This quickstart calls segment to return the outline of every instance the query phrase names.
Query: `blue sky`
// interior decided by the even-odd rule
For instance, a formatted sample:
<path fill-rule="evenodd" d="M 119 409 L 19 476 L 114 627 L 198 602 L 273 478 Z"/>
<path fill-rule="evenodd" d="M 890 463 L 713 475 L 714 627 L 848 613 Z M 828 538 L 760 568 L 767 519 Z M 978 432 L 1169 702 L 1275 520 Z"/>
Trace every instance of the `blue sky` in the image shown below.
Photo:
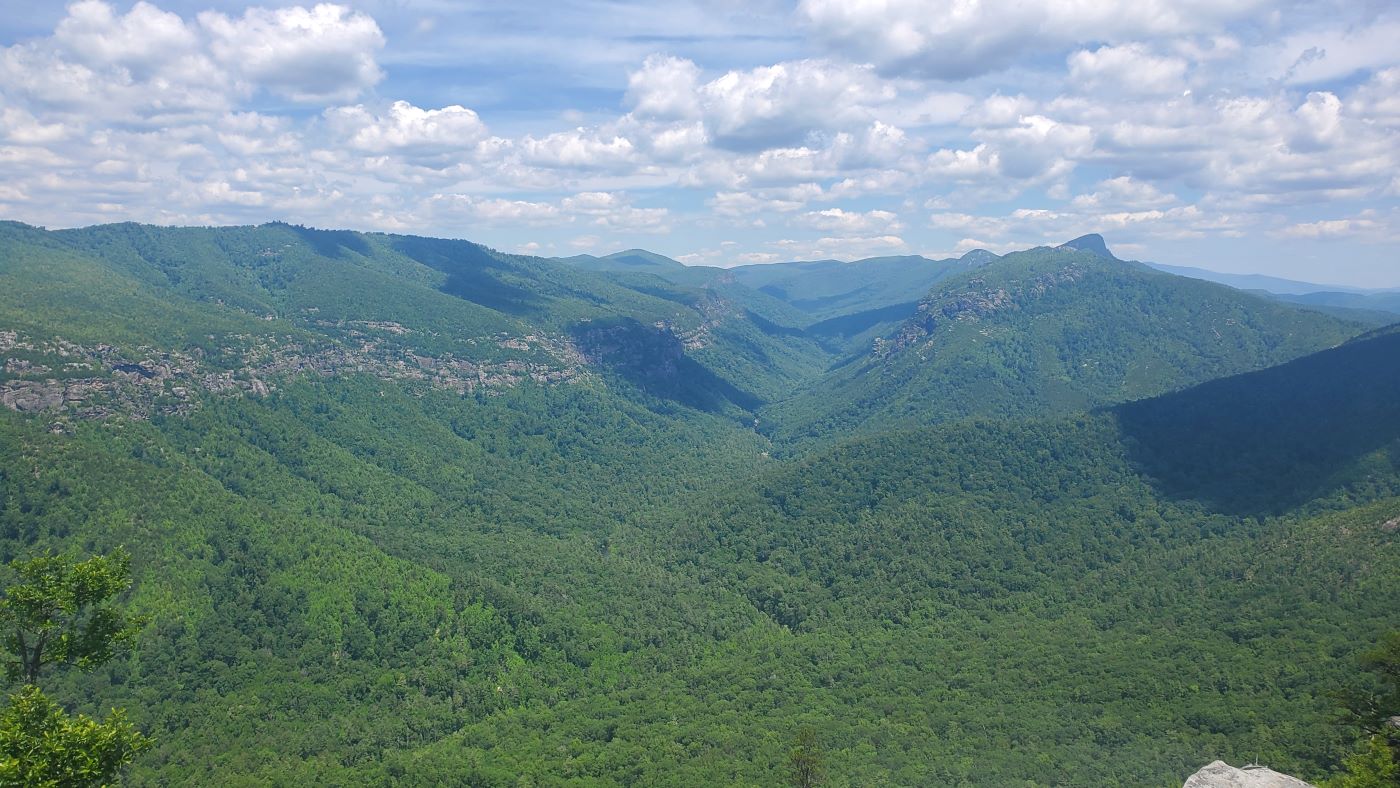
<path fill-rule="evenodd" d="M 179 0 L 153 3 L 8 1 L 0 20 L 0 216 L 52 227 L 129 220 L 173 225 L 272 221 L 470 238 L 509 251 L 565 256 L 641 246 L 690 262 L 716 265 L 894 254 L 951 255 L 979 246 L 1001 252 L 1101 231 L 1122 257 L 1345 284 L 1400 287 L 1400 5 L 1392 1 L 1083 0 L 861 0 L 495 3 L 389 0 L 303 6 Z"/>

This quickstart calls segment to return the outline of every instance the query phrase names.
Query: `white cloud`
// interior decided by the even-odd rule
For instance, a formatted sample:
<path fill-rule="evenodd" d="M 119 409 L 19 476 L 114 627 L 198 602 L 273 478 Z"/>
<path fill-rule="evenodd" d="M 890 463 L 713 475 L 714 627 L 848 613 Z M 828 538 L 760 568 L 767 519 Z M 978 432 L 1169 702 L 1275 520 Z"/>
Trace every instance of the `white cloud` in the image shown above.
<path fill-rule="evenodd" d="M 651 119 L 701 119 L 709 141 L 722 148 L 741 151 L 794 146 L 816 131 L 870 124 L 874 107 L 890 103 L 898 94 L 894 87 L 878 78 L 870 68 L 821 60 L 800 60 L 727 73 L 702 84 L 698 69 L 692 61 L 654 55 L 629 76 L 628 100 L 637 115 Z"/>
<path fill-rule="evenodd" d="M 742 58 L 705 49 L 704 67 L 633 41 L 589 51 L 586 70 L 558 82 L 593 92 L 559 101 L 550 90 L 512 104 L 516 83 L 469 85 L 397 83 L 399 62 L 455 64 L 457 39 L 420 52 L 419 45 L 454 28 L 453 13 L 435 11 L 431 29 L 392 28 L 393 42 L 366 13 L 339 6 L 270 7 L 182 17 L 147 2 L 82 0 L 67 7 L 52 34 L 0 45 L 0 197 L 9 216 L 53 225 L 117 219 L 215 224 L 281 218 L 310 223 L 459 234 L 478 227 L 504 249 L 534 241 L 562 250 L 579 233 L 604 246 L 636 233 L 676 232 L 676 247 L 710 245 L 714 227 L 733 228 L 742 245 L 699 259 L 732 260 L 734 254 L 812 256 L 887 253 L 889 249 L 951 247 L 958 239 L 995 249 L 1054 241 L 1096 229 L 1114 232 L 1113 244 L 1237 234 L 1368 242 L 1387 236 L 1400 178 L 1400 61 L 1385 35 L 1398 21 L 1388 9 L 1335 3 L 1326 13 L 1239 17 L 1255 0 L 1111 3 L 1052 0 L 1012 14 L 1015 0 L 807 0 L 799 14 L 837 51 L 825 58 L 801 41 L 753 44 Z M 922 78 L 986 72 L 1010 64 L 1011 72 L 969 80 L 955 90 Z M 552 42 L 551 66 L 574 62 L 575 51 Z M 780 234 L 797 239 L 786 247 L 761 248 L 761 238 Z M 611 114 L 595 97 L 626 90 Z M 936 216 L 902 227 L 921 207 Z M 839 16 L 853 23 L 845 33 L 829 26 Z"/>
<path fill-rule="evenodd" d="M 1049 174 L 1056 174 L 1092 150 L 1094 142 L 1094 131 L 1088 126 L 1063 122 L 1041 115 L 1022 117 L 1017 127 L 987 131 L 984 137 L 998 144 L 998 159 L 1002 173 L 1014 179 L 1036 178 Z"/>
<path fill-rule="evenodd" d="M 629 139 L 621 136 L 608 137 L 595 130 L 580 127 L 571 131 L 554 133 L 538 139 L 532 136 L 526 136 L 519 145 L 525 163 L 535 167 L 619 171 L 631 169 L 636 165 L 635 147 Z"/>
<path fill-rule="evenodd" d="M 748 192 L 718 192 L 707 203 L 716 215 L 728 217 L 748 217 L 758 213 L 769 212 L 778 212 L 785 213 L 799 210 L 804 204 L 803 200 L 781 199 L 767 199 Z"/>
<path fill-rule="evenodd" d="M 965 0 L 931 3 L 921 0 L 802 0 L 797 11 L 816 35 L 834 47 L 862 61 L 877 63 L 885 72 L 948 79 L 966 78 L 1001 68 L 1026 55 L 1092 41 L 1122 42 L 1127 40 L 1215 31 L 1223 22 L 1243 17 L 1266 5 L 1268 0 L 1048 0 L 1031 4 L 1016 0 Z"/>
<path fill-rule="evenodd" d="M 395 101 L 384 115 L 376 115 L 361 105 L 334 108 L 326 111 L 325 116 L 332 129 L 354 150 L 369 154 L 397 153 L 416 163 L 445 165 L 457 162 L 487 136 L 487 128 L 474 111 L 458 105 L 453 105 L 438 109 L 423 109 L 404 101 Z"/>
<path fill-rule="evenodd" d="M 1345 77 L 1357 71 L 1381 68 L 1400 64 L 1400 50 L 1394 43 L 1400 39 L 1400 20 L 1391 18 L 1362 24 L 1294 31 L 1273 45 L 1262 48 L 1253 54 L 1253 68 L 1263 76 L 1293 84 L 1307 85 Z"/>
<path fill-rule="evenodd" d="M 803 223 L 820 230 L 850 234 L 893 233 L 904 228 L 896 213 L 881 210 L 861 211 L 847 211 L 840 208 L 832 208 L 823 210 L 805 213 L 799 217 Z"/>
<path fill-rule="evenodd" d="M 384 77 L 374 58 L 386 41 L 373 18 L 340 5 L 321 3 L 312 8 L 294 7 L 276 9 L 250 8 L 238 19 L 211 10 L 198 14 L 198 20 L 208 37 L 208 45 L 214 58 L 249 81 L 295 101 L 312 102 L 351 100 Z"/>
<path fill-rule="evenodd" d="M 798 141 L 813 130 L 833 127 L 843 122 L 869 117 L 866 107 L 894 100 L 894 88 L 879 81 L 870 69 L 821 61 L 803 60 L 744 71 L 732 71 L 700 88 L 711 133 L 717 144 L 739 149 L 788 144 Z"/>
<path fill-rule="evenodd" d="M 118 16 L 111 5 L 100 0 L 81 0 L 68 6 L 67 15 L 56 27 L 53 38 L 54 43 L 73 60 L 94 68 L 115 66 L 126 69 L 137 79 L 147 79 L 162 70 L 163 65 L 196 52 L 200 45 L 200 39 L 177 14 L 166 12 L 146 2 L 137 2 L 127 14 Z"/>
<path fill-rule="evenodd" d="M 590 223 L 603 230 L 616 233 L 662 233 L 668 230 L 669 210 L 665 208 L 638 208 L 633 206 L 627 195 L 615 192 L 583 192 L 563 199 L 560 206 L 563 212 L 590 218 Z"/>
<path fill-rule="evenodd" d="M 849 260 L 908 252 L 909 246 L 903 238 L 892 234 L 884 235 L 823 237 L 815 240 L 800 240 L 786 239 L 775 242 L 771 245 L 783 250 L 790 259 L 836 259 Z"/>
<path fill-rule="evenodd" d="M 596 217 L 591 224 L 614 233 L 631 233 L 660 234 L 668 232 L 670 228 L 667 223 L 670 216 L 669 210 L 665 208 L 638 208 L 630 206 L 625 206 L 607 214 Z"/>
<path fill-rule="evenodd" d="M 1341 102 L 1336 95 L 1329 92 L 1315 92 L 1309 94 L 1305 103 L 1298 107 L 1294 114 L 1300 122 L 1290 141 L 1290 147 L 1296 150 L 1322 150 L 1338 140 L 1342 133 Z"/>
<path fill-rule="evenodd" d="M 209 10 L 192 22 L 140 1 L 124 15 L 102 0 L 82 0 L 71 5 L 52 36 L 0 49 L 0 84 L 8 94 L 23 96 L 28 103 L 90 118 L 163 123 L 197 114 L 224 112 L 262 88 L 295 101 L 350 100 L 382 78 L 374 57 L 385 41 L 376 23 L 368 16 L 329 4 L 273 10 L 253 8 L 237 19 Z"/>
<path fill-rule="evenodd" d="M 1121 46 L 1104 46 L 1094 50 L 1079 50 L 1068 58 L 1069 78 L 1080 90 L 1092 92 L 1111 91 L 1133 94 L 1181 93 L 1184 89 L 1187 63 L 1181 58 L 1156 56 L 1141 44 L 1129 44 Z"/>
<path fill-rule="evenodd" d="M 735 263 L 739 265 L 762 264 L 766 264 L 778 262 L 782 260 L 782 256 L 776 253 L 768 252 L 745 252 L 734 256 Z"/>
<path fill-rule="evenodd" d="M 983 143 L 969 150 L 940 149 L 929 156 L 928 165 L 930 173 L 936 177 L 965 182 L 970 182 L 996 176 L 1000 171 L 1000 161 L 998 153 Z"/>
<path fill-rule="evenodd" d="M 877 120 L 869 126 L 853 133 L 841 132 L 834 137 L 830 145 L 831 157 L 836 165 L 844 169 L 859 169 L 889 166 L 898 162 L 916 149 L 914 143 L 902 129 Z"/>
<path fill-rule="evenodd" d="M 487 224 L 511 226 L 516 225 L 541 225 L 560 221 L 561 211 L 557 206 L 548 203 L 496 198 L 485 198 L 472 195 L 456 194 L 440 194 L 430 197 L 428 208 L 436 215 L 446 218 L 453 217 L 470 218 Z"/>
<path fill-rule="evenodd" d="M 1282 235 L 1292 238 L 1317 239 L 1356 239 L 1366 241 L 1377 241 L 1394 242 L 1400 234 L 1379 217 L 1375 211 L 1367 211 L 1356 217 L 1300 223 L 1294 224 L 1282 229 Z"/>
<path fill-rule="evenodd" d="M 1175 195 L 1164 193 L 1152 184 L 1135 180 L 1129 176 L 1120 176 L 1099 182 L 1094 192 L 1077 195 L 1072 202 L 1073 206 L 1084 211 L 1098 211 L 1112 208 L 1125 209 L 1144 209 L 1165 207 L 1178 201 Z"/>
<path fill-rule="evenodd" d="M 700 81 L 700 69 L 691 61 L 671 56 L 653 55 L 646 58 L 641 69 L 631 73 L 628 79 L 627 100 L 639 116 L 668 120 L 697 118 L 700 114 L 698 88 Z"/>
<path fill-rule="evenodd" d="M 701 122 L 688 123 L 648 128 L 639 141 L 639 146 L 643 148 L 652 160 L 667 164 L 691 161 L 705 152 L 709 139 Z"/>
<path fill-rule="evenodd" d="M 987 127 L 1002 127 L 1015 125 L 1023 117 L 1035 114 L 1038 110 L 1037 103 L 1026 95 L 1007 96 L 995 93 L 972 106 L 963 117 L 963 122 L 968 125 Z"/>

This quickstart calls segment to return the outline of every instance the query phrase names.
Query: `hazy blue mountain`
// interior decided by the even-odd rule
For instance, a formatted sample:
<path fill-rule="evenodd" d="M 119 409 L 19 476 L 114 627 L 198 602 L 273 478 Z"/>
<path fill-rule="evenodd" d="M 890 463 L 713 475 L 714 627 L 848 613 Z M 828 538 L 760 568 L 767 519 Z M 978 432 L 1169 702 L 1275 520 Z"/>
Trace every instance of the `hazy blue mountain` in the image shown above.
<path fill-rule="evenodd" d="M 683 264 L 665 256 L 641 249 L 628 249 L 600 257 L 584 254 L 554 259 L 567 264 L 592 271 L 623 271 L 656 273 L 661 274 L 679 272 L 687 267 Z"/>
<path fill-rule="evenodd" d="M 1259 290 L 1281 295 L 1297 295 L 1322 292 L 1355 293 L 1373 292 L 1362 288 L 1355 288 L 1346 286 L 1310 283 L 1257 274 L 1235 274 L 1223 273 L 1200 268 L 1152 263 L 1146 263 L 1155 269 L 1182 276 L 1224 284 L 1243 290 Z"/>
<path fill-rule="evenodd" d="M 1318 308 L 1338 308 L 1350 310 L 1357 310 L 1395 316 L 1390 322 L 1400 321 L 1400 292 L 1354 292 L 1321 291 L 1296 294 L 1276 294 L 1280 300 Z"/>
<path fill-rule="evenodd" d="M 776 297 L 811 315 L 815 321 L 858 314 L 903 304 L 912 304 L 935 283 L 947 277 L 978 267 L 993 258 L 983 250 L 977 250 L 955 259 L 933 260 L 919 256 L 900 256 L 869 258 L 848 263 L 830 260 L 741 266 L 727 272 L 736 282 Z"/>
<path fill-rule="evenodd" d="M 916 255 L 869 258 L 850 262 L 830 260 L 747 265 L 724 269 L 702 266 L 685 266 L 660 256 L 635 249 L 602 257 L 582 255 L 559 260 L 569 265 L 616 274 L 648 273 L 682 286 L 723 289 L 733 298 L 770 312 L 774 301 L 789 306 L 783 325 L 799 325 L 831 352 L 843 355 L 866 345 L 912 315 L 920 295 L 940 279 L 984 265 L 997 256 L 984 250 L 974 250 L 957 259 L 933 260 Z M 791 314 L 804 316 L 794 322 Z"/>

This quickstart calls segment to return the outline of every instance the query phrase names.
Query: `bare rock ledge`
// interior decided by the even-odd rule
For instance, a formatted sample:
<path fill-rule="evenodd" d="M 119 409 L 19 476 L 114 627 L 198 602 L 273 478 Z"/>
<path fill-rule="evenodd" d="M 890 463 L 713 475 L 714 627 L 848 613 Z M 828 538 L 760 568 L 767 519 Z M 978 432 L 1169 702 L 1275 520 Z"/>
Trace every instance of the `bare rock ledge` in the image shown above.
<path fill-rule="evenodd" d="M 1309 783 L 1264 767 L 1236 768 L 1218 760 L 1201 769 L 1186 780 L 1182 788 L 1316 788 Z"/>

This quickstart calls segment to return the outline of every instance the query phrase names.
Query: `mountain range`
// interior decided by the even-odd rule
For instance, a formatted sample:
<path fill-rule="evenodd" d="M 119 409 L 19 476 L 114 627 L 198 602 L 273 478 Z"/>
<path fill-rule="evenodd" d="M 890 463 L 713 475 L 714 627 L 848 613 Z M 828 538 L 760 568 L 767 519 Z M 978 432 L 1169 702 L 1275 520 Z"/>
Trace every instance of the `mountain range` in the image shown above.
<path fill-rule="evenodd" d="M 131 657 L 60 679 L 53 695 L 87 713 L 119 705 L 158 742 L 125 778 L 131 784 L 778 785 L 796 741 L 811 734 L 834 785 L 1169 784 L 1208 762 L 1260 760 L 1314 780 L 1333 772 L 1354 742 L 1332 722 L 1332 693 L 1354 670 L 1354 656 L 1400 620 L 1400 332 L 1378 325 L 1383 308 L 1325 310 L 1117 259 L 1100 236 L 1017 252 L 705 268 L 639 250 L 555 260 L 506 254 L 465 241 L 289 226 L 170 228 L 126 224 L 54 231 L 0 223 L 0 550 L 6 560 L 47 548 L 90 554 L 124 544 L 134 557 L 133 610 L 151 617 Z"/>

